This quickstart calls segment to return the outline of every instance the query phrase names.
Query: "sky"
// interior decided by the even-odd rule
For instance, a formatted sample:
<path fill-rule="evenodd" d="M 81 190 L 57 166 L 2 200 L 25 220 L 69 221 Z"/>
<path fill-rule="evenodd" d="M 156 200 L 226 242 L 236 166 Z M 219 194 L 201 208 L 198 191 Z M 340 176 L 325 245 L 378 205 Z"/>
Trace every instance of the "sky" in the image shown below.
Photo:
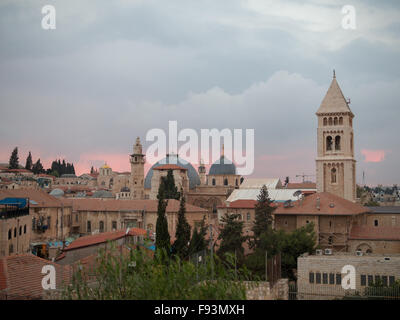
<path fill-rule="evenodd" d="M 0 163 L 7 163 L 13 147 L 19 147 L 20 163 L 24 164 L 29 150 L 35 160 L 39 157 L 47 168 L 55 158 L 64 158 L 75 165 L 78 174 L 89 171 L 91 166 L 100 167 L 105 161 L 116 171 L 130 171 L 129 156 L 137 136 L 141 137 L 145 150 L 152 142 L 145 141 L 146 133 L 153 128 L 168 129 L 168 120 L 177 120 L 179 129 L 255 129 L 255 164 L 254 177 L 290 177 L 291 181 L 298 181 L 300 174 L 310 175 L 307 180 L 315 180 L 316 135 L 317 123 L 316 112 L 330 84 L 334 68 L 337 80 L 354 113 L 355 155 L 357 162 L 357 182 L 362 184 L 362 172 L 365 171 L 365 184 L 389 184 L 400 183 L 398 127 L 400 92 L 400 3 L 396 1 L 341 1 L 323 0 L 295 1 L 261 0 L 103 0 L 36 1 L 2 0 L 0 6 Z M 56 8 L 56 30 L 42 29 L 42 7 L 49 4 Z M 356 29 L 344 29 L 342 7 L 350 4 L 355 8 Z"/>

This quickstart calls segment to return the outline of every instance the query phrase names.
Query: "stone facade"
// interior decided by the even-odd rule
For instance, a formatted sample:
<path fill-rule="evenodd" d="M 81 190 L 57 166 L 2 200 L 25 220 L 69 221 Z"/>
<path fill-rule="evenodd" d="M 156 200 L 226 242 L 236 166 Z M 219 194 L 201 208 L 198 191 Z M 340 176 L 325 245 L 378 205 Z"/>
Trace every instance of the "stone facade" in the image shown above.
<path fill-rule="evenodd" d="M 321 299 L 329 299 L 340 298 L 344 296 L 348 293 L 363 292 L 368 285 L 370 277 L 375 281 L 378 277 L 388 284 L 393 281 L 400 279 L 400 255 L 378 255 L 374 254 L 361 256 L 357 256 L 354 254 L 344 254 L 326 255 L 303 255 L 298 258 L 298 300 Z M 340 273 L 345 265 L 350 265 L 354 266 L 356 273 L 355 277 L 356 281 L 356 290 L 343 290 L 341 283 L 341 279 L 345 274 Z"/>

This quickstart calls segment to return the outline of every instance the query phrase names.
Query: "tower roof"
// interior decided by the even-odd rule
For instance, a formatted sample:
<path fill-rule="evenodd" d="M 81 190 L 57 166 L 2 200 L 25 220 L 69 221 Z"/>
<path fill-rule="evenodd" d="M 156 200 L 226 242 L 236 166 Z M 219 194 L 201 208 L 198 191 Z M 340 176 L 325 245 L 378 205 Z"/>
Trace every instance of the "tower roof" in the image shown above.
<path fill-rule="evenodd" d="M 335 73 L 334 76 L 327 92 L 317 112 L 317 114 L 325 113 L 344 112 L 353 114 L 352 113 L 346 100 L 336 80 Z"/>

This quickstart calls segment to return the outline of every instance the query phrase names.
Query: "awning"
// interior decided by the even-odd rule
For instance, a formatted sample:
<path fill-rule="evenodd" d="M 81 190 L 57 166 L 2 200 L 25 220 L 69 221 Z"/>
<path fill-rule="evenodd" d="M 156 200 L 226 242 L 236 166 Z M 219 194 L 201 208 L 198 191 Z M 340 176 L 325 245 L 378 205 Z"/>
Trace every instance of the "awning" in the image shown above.
<path fill-rule="evenodd" d="M 9 205 L 16 206 L 20 209 L 26 207 L 27 203 L 27 199 L 25 198 L 5 198 L 2 200 L 0 200 L 0 205 Z"/>

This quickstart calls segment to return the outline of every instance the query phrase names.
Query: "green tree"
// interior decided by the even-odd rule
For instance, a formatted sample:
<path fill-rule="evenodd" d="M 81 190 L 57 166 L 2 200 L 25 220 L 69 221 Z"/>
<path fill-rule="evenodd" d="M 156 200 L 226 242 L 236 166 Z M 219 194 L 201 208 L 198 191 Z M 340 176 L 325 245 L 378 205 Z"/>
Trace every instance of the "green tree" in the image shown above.
<path fill-rule="evenodd" d="M 34 164 L 32 168 L 32 172 L 35 174 L 40 174 L 45 172 L 45 171 L 42 164 L 41 165 L 40 159 L 40 157 L 35 164 Z"/>
<path fill-rule="evenodd" d="M 161 180 L 160 185 L 163 184 L 163 188 L 164 196 L 165 199 L 174 199 L 179 200 L 180 198 L 180 194 L 175 184 L 175 181 L 173 175 L 173 170 L 168 170 L 167 175 L 166 177 L 162 177 Z"/>
<path fill-rule="evenodd" d="M 30 150 L 26 160 L 25 169 L 29 170 L 33 170 L 32 169 L 33 164 L 32 159 L 31 153 Z"/>
<path fill-rule="evenodd" d="M 243 234 L 243 221 L 239 221 L 240 214 L 225 214 L 221 220 L 223 227 L 220 231 L 219 235 L 218 240 L 221 240 L 220 245 L 218 251 L 218 255 L 223 259 L 226 253 L 236 253 L 238 262 L 242 262 L 244 257 L 244 249 L 242 245 L 246 238 Z"/>
<path fill-rule="evenodd" d="M 192 255 L 204 250 L 206 250 L 208 246 L 208 242 L 209 242 L 205 237 L 207 233 L 207 227 L 205 223 L 205 216 L 204 216 L 200 225 L 198 229 L 195 227 L 190 241 L 189 250 L 189 254 Z"/>
<path fill-rule="evenodd" d="M 271 206 L 272 202 L 269 197 L 267 186 L 263 185 L 257 198 L 257 202 L 255 206 L 255 220 L 252 229 L 253 233 L 253 237 L 250 241 L 250 247 L 254 248 L 258 247 L 261 235 L 268 230 L 269 230 L 272 225 L 273 218 L 272 215 L 275 208 Z"/>
<path fill-rule="evenodd" d="M 168 200 L 165 200 L 164 196 L 165 196 L 164 184 L 160 183 L 158 194 L 157 196 L 158 200 L 157 220 L 156 223 L 156 250 L 165 251 L 169 256 L 170 250 L 170 236 L 168 230 L 168 224 L 166 216 L 166 209 L 168 204 Z"/>
<path fill-rule="evenodd" d="M 19 167 L 18 147 L 15 147 L 10 157 L 9 164 L 9 169 L 18 169 Z"/>
<path fill-rule="evenodd" d="M 178 255 L 181 259 L 185 259 L 189 253 L 189 245 L 191 233 L 191 228 L 188 222 L 187 223 L 186 215 L 185 198 L 182 191 L 181 192 L 182 196 L 181 197 L 180 206 L 178 214 L 178 222 L 176 232 L 176 236 L 175 234 L 176 239 L 173 245 L 173 253 Z"/>

